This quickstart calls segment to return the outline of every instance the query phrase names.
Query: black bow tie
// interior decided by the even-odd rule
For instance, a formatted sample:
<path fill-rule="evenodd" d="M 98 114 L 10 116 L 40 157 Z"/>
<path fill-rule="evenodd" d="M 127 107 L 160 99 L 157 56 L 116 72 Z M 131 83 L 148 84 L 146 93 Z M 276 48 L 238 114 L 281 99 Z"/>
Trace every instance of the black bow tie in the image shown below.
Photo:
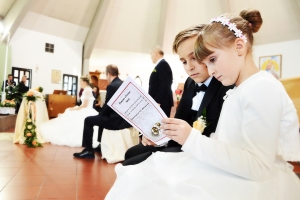
<path fill-rule="evenodd" d="M 200 87 L 197 83 L 195 86 L 195 90 L 194 88 L 195 92 L 200 92 L 201 91 L 205 92 L 207 90 L 207 86 L 204 84 L 203 83 Z"/>

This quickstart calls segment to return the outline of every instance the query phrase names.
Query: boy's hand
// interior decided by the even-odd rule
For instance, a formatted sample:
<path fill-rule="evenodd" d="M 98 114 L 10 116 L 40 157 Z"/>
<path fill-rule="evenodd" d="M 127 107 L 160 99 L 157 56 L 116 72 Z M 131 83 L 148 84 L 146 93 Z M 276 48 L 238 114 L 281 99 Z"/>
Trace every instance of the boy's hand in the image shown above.
<path fill-rule="evenodd" d="M 151 141 L 144 136 L 142 136 L 142 144 L 145 146 L 155 146 L 156 144 Z"/>

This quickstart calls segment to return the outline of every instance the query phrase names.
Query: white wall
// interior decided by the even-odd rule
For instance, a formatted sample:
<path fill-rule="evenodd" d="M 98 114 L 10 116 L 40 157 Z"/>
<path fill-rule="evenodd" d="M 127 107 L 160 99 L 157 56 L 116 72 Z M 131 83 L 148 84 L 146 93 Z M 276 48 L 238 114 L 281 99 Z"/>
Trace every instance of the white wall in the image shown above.
<path fill-rule="evenodd" d="M 149 78 L 151 73 L 154 68 L 154 64 L 152 62 L 149 54 L 129 52 L 98 49 L 94 49 L 90 59 L 89 67 L 89 71 L 93 71 L 98 70 L 104 73 L 105 67 L 109 64 L 114 64 L 118 66 L 120 74 L 120 78 L 125 81 L 127 75 L 132 77 L 133 79 L 138 75 L 142 80 L 142 87 L 148 92 L 148 88 Z M 177 83 L 184 83 L 187 76 L 180 61 L 179 60 L 177 55 L 165 55 L 165 59 L 170 65 L 172 69 L 173 73 L 173 82 L 177 88 Z M 105 75 L 101 74 L 100 78 L 105 80 Z"/>
<path fill-rule="evenodd" d="M 258 45 L 254 46 L 253 50 L 254 60 L 255 61 L 257 66 L 259 66 L 259 57 L 264 56 L 276 55 L 281 54 L 282 56 L 282 74 L 281 78 L 288 78 L 293 77 L 300 76 L 300 40 L 295 40 L 291 41 L 276 43 L 262 45 Z"/>
<path fill-rule="evenodd" d="M 76 75 L 80 77 L 81 73 L 82 57 L 82 43 L 75 41 L 57 37 L 21 28 L 18 28 L 11 41 L 11 46 L 12 56 L 11 63 L 13 67 L 18 67 L 23 68 L 32 69 L 32 88 L 43 86 L 45 94 L 51 94 L 55 89 L 62 90 L 62 83 L 58 84 L 51 83 L 51 74 L 52 70 L 61 70 L 61 75 L 65 74 Z M 45 52 L 45 43 L 50 43 L 55 45 L 55 49 L 53 54 Z"/>

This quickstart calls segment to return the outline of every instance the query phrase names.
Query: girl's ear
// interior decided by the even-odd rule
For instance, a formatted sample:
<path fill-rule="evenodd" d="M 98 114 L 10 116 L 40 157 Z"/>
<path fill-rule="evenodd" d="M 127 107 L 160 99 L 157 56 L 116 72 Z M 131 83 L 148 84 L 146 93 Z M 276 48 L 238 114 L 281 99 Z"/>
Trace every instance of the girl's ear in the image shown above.
<path fill-rule="evenodd" d="M 243 39 L 241 38 L 237 38 L 234 43 L 235 50 L 239 57 L 240 56 L 246 55 L 247 51 L 247 46 Z"/>

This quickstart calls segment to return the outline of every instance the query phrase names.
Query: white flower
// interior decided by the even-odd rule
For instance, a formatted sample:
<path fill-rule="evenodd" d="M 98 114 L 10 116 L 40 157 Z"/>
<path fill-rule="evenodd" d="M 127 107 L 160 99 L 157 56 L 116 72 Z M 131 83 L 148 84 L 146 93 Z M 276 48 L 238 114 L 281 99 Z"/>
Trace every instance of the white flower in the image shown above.
<path fill-rule="evenodd" d="M 202 134 L 204 130 L 207 125 L 206 122 L 205 118 L 203 116 L 199 117 L 194 123 L 193 121 L 193 128 L 197 129 L 198 130 L 199 130 Z"/>
<path fill-rule="evenodd" d="M 31 119 L 28 119 L 27 121 L 28 123 L 32 122 Z"/>
<path fill-rule="evenodd" d="M 236 27 L 235 23 L 230 23 L 228 27 L 228 29 L 232 31 L 236 29 Z"/>
<path fill-rule="evenodd" d="M 229 30 L 234 32 L 234 34 L 237 38 L 241 38 L 243 39 L 245 43 L 247 43 L 247 39 L 245 35 L 243 35 L 242 31 L 236 27 L 236 24 L 232 23 L 225 17 L 219 17 L 217 18 L 211 19 L 211 23 L 213 22 L 217 22 L 222 24 L 224 26 L 228 26 L 228 28 Z"/>

